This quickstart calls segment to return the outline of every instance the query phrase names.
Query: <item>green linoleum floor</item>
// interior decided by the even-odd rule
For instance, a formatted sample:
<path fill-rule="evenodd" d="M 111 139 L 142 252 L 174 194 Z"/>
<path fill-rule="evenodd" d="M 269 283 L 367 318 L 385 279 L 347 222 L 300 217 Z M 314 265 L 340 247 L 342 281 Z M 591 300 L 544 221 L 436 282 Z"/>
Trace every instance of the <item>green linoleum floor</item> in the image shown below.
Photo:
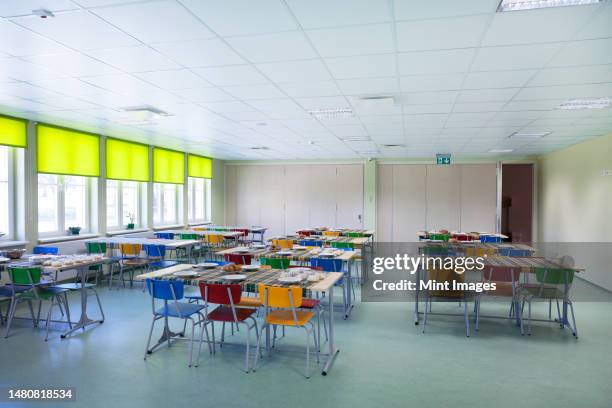
<path fill-rule="evenodd" d="M 340 352 L 330 374 L 325 378 L 317 372 L 308 380 L 303 377 L 304 355 L 280 352 L 284 345 L 303 347 L 304 333 L 293 328 L 279 343 L 279 351 L 261 360 L 256 373 L 243 373 L 244 350 L 243 346 L 227 346 L 214 356 L 204 354 L 199 368 L 187 368 L 187 343 L 179 343 L 155 352 L 145 363 L 143 353 L 151 316 L 150 298 L 138 289 L 108 290 L 102 287 L 100 292 L 107 317 L 106 323 L 62 341 L 58 335 L 64 326 L 56 325 L 48 343 L 44 342 L 44 329 L 32 329 L 29 322 L 18 321 L 9 339 L 0 339 L 0 385 L 38 386 L 49 385 L 76 387 L 77 403 L 13 404 L 19 406 L 114 407 L 312 407 L 493 407 L 497 408 L 512 407 L 609 407 L 612 396 L 612 358 L 610 353 L 612 334 L 612 294 L 609 302 L 575 303 L 576 315 L 580 337 L 578 341 L 554 324 L 535 323 L 532 337 L 523 337 L 509 321 L 482 319 L 480 333 L 465 338 L 462 318 L 436 316 L 431 318 L 425 334 L 413 322 L 413 305 L 409 303 L 358 303 L 349 321 L 336 317 L 336 339 Z M 483 304 L 482 313 L 505 313 L 508 309 L 504 303 Z M 462 312 L 457 304 L 434 304 L 434 311 Z M 73 292 L 71 299 L 73 315 L 78 313 L 78 296 Z M 226 340 L 243 344 L 244 335 L 242 331 Z M 536 309 L 541 316 L 547 314 L 547 305 L 539 305 Z"/>

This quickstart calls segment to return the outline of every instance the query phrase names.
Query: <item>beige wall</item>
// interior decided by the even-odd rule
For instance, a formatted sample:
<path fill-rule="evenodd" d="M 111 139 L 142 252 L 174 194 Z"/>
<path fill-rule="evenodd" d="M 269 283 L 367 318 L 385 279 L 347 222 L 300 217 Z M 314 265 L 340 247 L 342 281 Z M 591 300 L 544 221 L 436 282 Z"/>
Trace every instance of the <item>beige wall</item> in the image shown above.
<path fill-rule="evenodd" d="M 539 216 L 538 227 L 538 241 L 543 242 L 605 242 L 612 243 L 612 176 L 602 176 L 603 169 L 612 170 L 612 134 L 542 156 L 538 162 L 538 212 Z M 578 253 L 572 253 L 578 266 L 584 266 L 587 270 L 582 276 L 603 287 L 612 290 L 612 265 L 609 261 L 610 255 L 605 253 L 605 263 L 602 250 L 598 250 L 596 258 Z M 567 246 L 563 249 L 569 249 L 586 246 Z M 606 245 L 607 248 L 612 248 L 612 245 Z"/>

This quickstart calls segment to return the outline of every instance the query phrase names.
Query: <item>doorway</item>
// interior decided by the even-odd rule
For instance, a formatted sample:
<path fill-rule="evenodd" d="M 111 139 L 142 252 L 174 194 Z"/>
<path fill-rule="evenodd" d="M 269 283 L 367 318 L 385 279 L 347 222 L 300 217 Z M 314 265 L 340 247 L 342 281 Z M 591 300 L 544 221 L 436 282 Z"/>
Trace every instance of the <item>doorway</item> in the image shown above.
<path fill-rule="evenodd" d="M 502 164 L 502 181 L 501 232 L 509 237 L 510 242 L 531 242 L 532 238 L 533 204 L 533 164 Z"/>

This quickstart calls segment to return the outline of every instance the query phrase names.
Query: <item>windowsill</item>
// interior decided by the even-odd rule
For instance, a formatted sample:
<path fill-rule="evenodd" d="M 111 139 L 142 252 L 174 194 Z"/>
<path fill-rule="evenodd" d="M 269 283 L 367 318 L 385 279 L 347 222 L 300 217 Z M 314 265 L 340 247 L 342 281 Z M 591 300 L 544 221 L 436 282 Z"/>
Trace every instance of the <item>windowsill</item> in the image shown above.
<path fill-rule="evenodd" d="M 8 248 L 25 246 L 30 242 L 26 241 L 13 241 L 8 240 L 4 241 L 0 241 L 0 248 Z"/>
<path fill-rule="evenodd" d="M 137 229 L 116 230 L 111 231 L 107 231 L 106 235 L 108 236 L 125 235 L 139 233 L 151 231 L 150 229 L 144 228 L 139 228 Z"/>
<path fill-rule="evenodd" d="M 177 229 L 183 229 L 185 226 L 182 224 L 177 224 L 173 225 L 167 225 L 156 227 L 153 228 L 154 231 L 159 231 Z"/>
<path fill-rule="evenodd" d="M 192 222 L 188 223 L 188 226 L 192 227 L 197 226 L 201 226 L 212 225 L 212 222 L 208 221 L 204 221 L 200 222 Z"/>
<path fill-rule="evenodd" d="M 83 240 L 98 237 L 101 235 L 94 233 L 89 233 L 87 234 L 76 235 L 42 238 L 37 241 L 41 244 L 55 243 L 73 241 Z"/>

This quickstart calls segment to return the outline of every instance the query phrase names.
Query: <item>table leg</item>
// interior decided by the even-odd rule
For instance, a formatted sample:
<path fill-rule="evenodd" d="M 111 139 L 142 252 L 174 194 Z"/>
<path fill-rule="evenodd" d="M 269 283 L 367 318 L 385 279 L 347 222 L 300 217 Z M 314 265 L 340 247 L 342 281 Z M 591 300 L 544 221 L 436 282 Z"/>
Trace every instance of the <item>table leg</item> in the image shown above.
<path fill-rule="evenodd" d="M 331 369 L 336 356 L 340 350 L 335 347 L 334 326 L 334 307 L 333 296 L 334 286 L 332 285 L 329 290 L 328 309 L 329 320 L 328 337 L 328 356 L 322 371 L 322 375 L 326 376 Z"/>
<path fill-rule="evenodd" d="M 90 319 L 87 315 L 87 298 L 88 300 L 87 290 L 85 287 L 88 267 L 82 267 L 77 269 L 78 274 L 80 275 L 81 281 L 81 286 L 80 290 L 81 298 L 81 315 L 78 322 L 69 330 L 61 335 L 61 338 L 65 338 L 80 329 L 84 329 L 90 325 L 104 322 L 104 320 L 96 320 Z"/>
<path fill-rule="evenodd" d="M 415 299 L 415 303 L 414 307 L 415 309 L 414 316 L 414 323 L 415 325 L 419 325 L 419 304 L 420 282 L 420 276 L 421 268 L 418 268 L 416 272 L 416 278 Z"/>

